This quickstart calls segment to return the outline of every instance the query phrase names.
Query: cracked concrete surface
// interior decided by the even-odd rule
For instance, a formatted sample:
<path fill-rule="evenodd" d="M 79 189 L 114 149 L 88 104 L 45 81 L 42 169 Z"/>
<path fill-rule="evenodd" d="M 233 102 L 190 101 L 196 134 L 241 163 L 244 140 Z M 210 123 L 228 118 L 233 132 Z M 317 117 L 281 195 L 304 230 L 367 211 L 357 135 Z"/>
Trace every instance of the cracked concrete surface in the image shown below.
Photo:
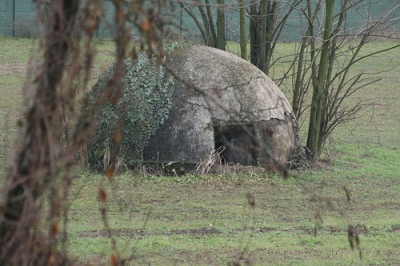
<path fill-rule="evenodd" d="M 263 128 L 267 127 L 272 129 L 274 133 L 272 138 L 267 134 L 263 134 L 258 150 L 269 146 L 271 150 L 266 154 L 271 154 L 281 162 L 287 162 L 293 150 L 299 143 L 296 139 L 297 127 L 291 107 L 285 96 L 268 76 L 247 61 L 227 52 L 204 46 L 191 46 L 170 52 L 165 61 L 165 66 L 179 78 L 175 78 L 174 107 L 170 112 L 169 117 L 150 140 L 144 151 L 144 160 L 152 160 L 156 158 L 161 162 L 178 161 L 188 163 L 197 163 L 207 160 L 215 148 L 215 128 L 234 125 L 252 125 Z"/>

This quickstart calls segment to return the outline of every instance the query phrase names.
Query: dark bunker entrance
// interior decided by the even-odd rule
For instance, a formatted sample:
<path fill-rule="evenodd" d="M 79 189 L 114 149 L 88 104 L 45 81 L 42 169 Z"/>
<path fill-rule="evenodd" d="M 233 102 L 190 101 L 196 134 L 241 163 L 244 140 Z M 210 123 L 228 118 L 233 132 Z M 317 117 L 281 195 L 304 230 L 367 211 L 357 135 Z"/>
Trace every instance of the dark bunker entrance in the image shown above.
<path fill-rule="evenodd" d="M 243 124 L 240 125 L 214 126 L 214 132 L 215 150 L 224 149 L 220 154 L 222 164 L 239 164 L 247 166 L 257 166 L 258 149 L 257 140 L 255 132 L 254 125 L 248 124 Z"/>

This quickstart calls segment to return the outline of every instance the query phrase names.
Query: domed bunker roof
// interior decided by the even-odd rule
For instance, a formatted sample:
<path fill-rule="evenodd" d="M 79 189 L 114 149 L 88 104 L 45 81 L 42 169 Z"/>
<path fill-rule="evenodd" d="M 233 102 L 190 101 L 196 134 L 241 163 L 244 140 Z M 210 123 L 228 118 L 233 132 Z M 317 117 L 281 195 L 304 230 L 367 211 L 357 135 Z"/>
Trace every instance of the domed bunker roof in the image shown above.
<path fill-rule="evenodd" d="M 239 163 L 243 165 L 256 165 L 265 164 L 272 155 L 279 162 L 286 163 L 298 144 L 298 128 L 290 104 L 284 95 L 270 78 L 252 64 L 234 55 L 224 51 L 204 46 L 187 46 L 182 48 L 175 49 L 167 53 L 164 64 L 165 74 L 160 85 L 156 86 L 151 93 L 155 91 L 160 91 L 159 87 L 169 83 L 172 89 L 163 89 L 163 93 L 168 96 L 171 101 L 167 100 L 161 106 L 165 109 L 159 111 L 165 115 L 155 127 L 146 140 L 140 155 L 144 162 L 180 162 L 194 164 L 206 161 L 216 149 L 225 149 L 221 154 L 223 162 Z M 153 114 L 158 113 L 155 108 Z M 125 81 L 124 86 L 129 82 Z"/>
<path fill-rule="evenodd" d="M 261 158 L 273 154 L 278 161 L 287 162 L 296 144 L 296 127 L 291 107 L 285 96 L 267 75 L 250 63 L 228 52 L 204 46 L 191 46 L 182 49 L 178 49 L 168 54 L 165 62 L 166 68 L 180 79 L 175 81 L 173 98 L 175 103 L 167 119 L 150 140 L 144 151 L 144 160 L 151 160 L 155 158 L 161 161 L 179 161 L 194 163 L 205 161 L 215 149 L 222 145 L 226 145 L 226 150 L 223 154 L 225 160 L 246 165 L 256 165 Z M 269 150 L 263 155 L 264 148 Z"/>

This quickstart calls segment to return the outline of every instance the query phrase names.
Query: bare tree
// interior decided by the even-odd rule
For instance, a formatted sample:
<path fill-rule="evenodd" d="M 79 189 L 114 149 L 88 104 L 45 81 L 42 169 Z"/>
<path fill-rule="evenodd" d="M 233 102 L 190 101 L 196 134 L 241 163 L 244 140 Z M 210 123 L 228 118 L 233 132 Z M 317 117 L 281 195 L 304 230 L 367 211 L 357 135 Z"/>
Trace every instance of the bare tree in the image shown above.
<path fill-rule="evenodd" d="M 191 1 L 185 0 L 178 0 L 179 4 L 184 10 L 192 19 L 195 23 L 201 34 L 202 39 L 204 44 L 208 46 L 214 47 L 225 51 L 226 41 L 225 18 L 225 4 L 224 0 L 217 0 L 213 3 L 208 0 L 204 0 L 204 3 L 200 0 Z M 217 20 L 214 24 L 214 16 L 213 11 L 216 10 L 216 16 Z M 201 16 L 201 20 L 197 17 Z"/>
<path fill-rule="evenodd" d="M 65 65 L 74 42 L 68 42 L 68 39 L 72 40 L 73 29 L 76 23 L 78 15 L 79 1 L 55 1 L 43 8 L 49 13 L 46 21 L 48 32 L 47 39 L 44 45 L 45 57 L 42 66 L 42 72 L 37 74 L 36 91 L 31 108 L 27 112 L 25 131 L 22 136 L 22 144 L 16 157 L 16 167 L 7 174 L 12 184 L 7 195 L 7 200 L 0 229 L 1 264 L 7 263 L 12 265 L 16 264 L 26 265 L 30 262 L 36 262 L 33 264 L 45 264 L 51 256 L 55 256 L 53 248 L 56 234 L 50 234 L 49 243 L 41 250 L 43 257 L 32 258 L 33 254 L 33 239 L 26 241 L 31 235 L 31 226 L 36 223 L 33 214 L 36 208 L 36 201 L 42 194 L 42 190 L 49 186 L 58 173 L 56 158 L 60 156 L 60 148 L 58 144 L 60 138 L 59 133 L 56 129 L 60 127 L 60 120 L 57 114 L 62 101 L 59 92 L 59 88 L 65 69 Z M 53 201 L 50 208 L 52 213 L 60 211 L 55 205 L 57 201 Z M 53 187 L 51 191 L 52 196 L 59 197 Z M 55 229 L 57 221 L 54 221 L 51 226 Z M 15 252 L 25 256 L 12 256 Z M 35 241 L 40 242 L 40 238 Z M 32 246 L 27 246 L 29 242 Z M 32 253 L 30 257 L 28 252 Z"/>
<path fill-rule="evenodd" d="M 316 19 L 320 15 L 324 2 L 320 0 L 314 9 L 312 9 L 312 1 L 308 0 L 307 7 L 301 10 L 307 20 L 308 26 L 292 65 L 293 69 L 293 98 L 292 105 L 297 118 L 300 118 L 307 106 L 306 101 L 306 94 L 312 90 L 307 146 L 313 159 L 319 159 L 326 139 L 338 125 L 348 120 L 361 109 L 362 101 L 352 106 L 344 107 L 347 98 L 360 89 L 379 80 L 367 78 L 365 73 L 358 73 L 352 76 L 351 71 L 355 63 L 370 56 L 400 47 L 397 43 L 391 47 L 360 56 L 360 53 L 365 44 L 369 42 L 373 36 L 377 36 L 394 22 L 388 19 L 399 6 L 393 6 L 381 20 L 368 21 L 359 31 L 354 34 L 345 31 L 345 21 L 346 13 L 364 2 L 363 0 L 353 3 L 349 0 L 343 0 L 339 10 L 335 13 L 334 1 L 325 1 L 324 29 L 316 28 Z M 379 36 L 390 39 L 392 35 L 386 36 Z M 320 34 L 322 34 L 322 41 L 318 41 Z"/>
<path fill-rule="evenodd" d="M 290 15 L 300 3 L 302 0 L 293 0 L 283 5 L 282 1 L 268 0 L 250 0 L 250 8 L 248 12 L 250 21 L 250 62 L 256 66 L 268 75 L 272 64 L 272 57 L 277 43 Z"/>
<path fill-rule="evenodd" d="M 91 121 L 85 121 L 85 114 L 80 118 L 76 111 L 79 106 L 79 92 L 86 89 L 94 56 L 92 38 L 104 14 L 102 1 L 89 0 L 82 3 L 78 0 L 66 0 L 42 1 L 36 0 L 37 14 L 43 24 L 45 40 L 42 46 L 44 58 L 33 77 L 34 83 L 26 82 L 34 91 L 32 99 L 27 99 L 28 107 L 21 123 L 20 144 L 13 164 L 5 178 L 7 182 L 2 191 L 6 196 L 4 207 L 0 208 L 0 265 L 65 265 L 69 261 L 65 250 L 59 250 L 57 245 L 61 219 L 65 218 L 64 230 L 66 230 L 66 207 L 63 202 L 67 198 L 71 181 L 71 167 L 77 151 L 86 144 Z M 116 54 L 115 58 L 116 71 L 103 96 L 98 99 L 98 105 L 106 102 L 117 103 L 121 91 L 118 80 L 122 77 L 122 66 L 127 54 L 136 55 L 136 49 L 147 50 L 148 54 L 162 58 L 161 39 L 164 25 L 160 15 L 154 7 L 160 8 L 164 2 L 155 0 L 150 10 L 140 0 L 129 2 L 114 0 L 112 2 L 116 11 L 115 21 L 116 35 Z M 139 30 L 143 37 L 138 48 L 134 47 L 128 54 L 128 45 L 130 38 L 130 29 L 132 25 Z M 81 121 L 67 143 L 63 141 L 64 135 L 61 129 L 64 122 L 73 126 L 77 121 Z M 113 248 L 112 262 L 119 265 L 119 258 L 114 244 Z M 120 140 L 120 133 L 116 130 L 114 140 L 117 145 Z M 39 228 L 39 224 L 46 226 L 47 232 L 43 234 Z M 99 191 L 100 200 L 104 199 L 104 191 Z M 81 31 L 85 37 L 82 41 L 78 36 Z M 112 166 L 106 173 L 112 175 Z M 135 10 L 130 9 L 131 4 L 135 4 Z M 47 198 L 49 204 L 43 204 Z"/>
<path fill-rule="evenodd" d="M 326 112 L 326 104 L 328 96 L 327 86 L 328 72 L 330 64 L 329 60 L 331 47 L 330 40 L 332 32 L 334 17 L 334 5 L 335 1 L 325 1 L 326 5 L 325 4 L 326 9 L 325 22 L 323 37 L 321 48 L 321 53 L 318 68 L 315 59 L 313 62 L 312 69 L 313 67 L 312 78 L 313 90 L 310 115 L 309 128 L 308 133 L 307 146 L 311 152 L 312 156 L 315 158 L 319 158 L 320 152 L 322 148 L 323 130 L 322 129 Z M 312 41 L 312 50 L 315 51 L 315 38 Z M 308 6 L 312 5 L 310 0 L 308 2 Z"/>

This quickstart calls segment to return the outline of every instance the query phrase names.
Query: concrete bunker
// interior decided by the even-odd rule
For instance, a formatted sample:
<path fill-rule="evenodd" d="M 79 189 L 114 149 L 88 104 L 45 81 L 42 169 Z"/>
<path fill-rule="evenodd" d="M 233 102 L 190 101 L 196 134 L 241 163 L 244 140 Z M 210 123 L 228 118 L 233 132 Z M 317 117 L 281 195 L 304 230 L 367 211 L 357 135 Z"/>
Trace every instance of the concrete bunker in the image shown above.
<path fill-rule="evenodd" d="M 183 46 L 169 51 L 165 57 L 163 75 L 159 74 L 162 70 L 144 70 L 145 63 L 138 64 L 142 69 L 138 71 L 134 63 L 128 64 L 124 79 L 124 91 L 134 86 L 132 96 L 124 103 L 128 119 L 113 119 L 114 123 L 124 124 L 124 147 L 120 149 L 127 156 L 126 161 L 138 161 L 146 163 L 163 163 L 176 162 L 196 164 L 206 161 L 217 147 L 226 146 L 221 156 L 224 163 L 238 163 L 242 165 L 265 165 L 271 157 L 282 163 L 288 162 L 294 149 L 298 147 L 299 141 L 297 124 L 288 100 L 270 78 L 252 64 L 228 52 L 204 46 Z M 101 161 L 102 149 L 106 149 L 103 144 L 113 142 L 103 138 L 113 135 L 112 129 L 108 129 L 109 117 L 115 118 L 115 109 L 112 114 L 107 113 L 107 118 L 101 118 L 98 128 L 108 128 L 106 134 L 96 134 L 93 153 L 97 161 Z M 98 92 L 105 88 L 111 76 L 112 68 L 98 82 L 92 90 Z M 158 77 L 153 87 L 142 86 L 143 80 L 147 80 L 152 74 Z M 146 112 L 144 117 L 150 116 L 143 121 L 137 112 Z M 134 125 L 125 123 L 130 120 L 135 121 Z M 96 110 L 98 117 L 104 111 Z M 148 99 L 149 95 L 154 98 Z"/>

